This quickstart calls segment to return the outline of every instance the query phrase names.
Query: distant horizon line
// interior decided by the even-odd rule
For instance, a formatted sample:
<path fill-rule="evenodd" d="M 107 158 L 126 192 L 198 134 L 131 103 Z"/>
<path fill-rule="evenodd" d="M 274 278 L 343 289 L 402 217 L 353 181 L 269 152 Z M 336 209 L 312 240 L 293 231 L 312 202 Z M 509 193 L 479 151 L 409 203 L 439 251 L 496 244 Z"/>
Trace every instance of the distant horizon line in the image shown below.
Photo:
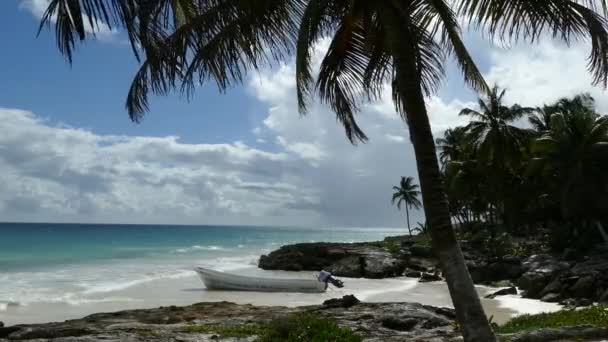
<path fill-rule="evenodd" d="M 286 225 L 264 225 L 242 224 L 212 224 L 208 223 L 202 224 L 170 224 L 148 223 L 103 223 L 95 222 L 97 223 L 79 222 L 51 222 L 33 221 L 29 222 L 23 221 L 0 221 L 0 225 L 7 225 L 11 224 L 18 225 L 46 224 L 49 225 L 81 225 L 102 226 L 107 225 L 136 226 L 149 226 L 160 227 L 164 226 L 183 227 L 232 227 L 271 228 L 291 228 L 332 229 L 403 229 L 403 227 L 373 226 L 322 226 L 316 227 L 312 226 Z"/>

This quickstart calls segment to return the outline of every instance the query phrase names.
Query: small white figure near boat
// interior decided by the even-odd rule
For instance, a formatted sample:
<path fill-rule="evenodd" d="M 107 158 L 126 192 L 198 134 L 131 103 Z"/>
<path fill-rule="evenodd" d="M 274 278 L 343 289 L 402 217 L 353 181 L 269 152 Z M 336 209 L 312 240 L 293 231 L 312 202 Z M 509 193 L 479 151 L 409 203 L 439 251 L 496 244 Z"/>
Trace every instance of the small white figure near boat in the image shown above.
<path fill-rule="evenodd" d="M 195 269 L 208 290 L 214 290 L 252 291 L 263 292 L 292 292 L 321 293 L 326 291 L 329 283 L 339 287 L 343 286 L 341 281 L 332 277 L 328 272 L 322 271 L 319 275 L 318 279 L 277 278 L 268 278 L 238 275 L 222 272 L 200 267 Z"/>

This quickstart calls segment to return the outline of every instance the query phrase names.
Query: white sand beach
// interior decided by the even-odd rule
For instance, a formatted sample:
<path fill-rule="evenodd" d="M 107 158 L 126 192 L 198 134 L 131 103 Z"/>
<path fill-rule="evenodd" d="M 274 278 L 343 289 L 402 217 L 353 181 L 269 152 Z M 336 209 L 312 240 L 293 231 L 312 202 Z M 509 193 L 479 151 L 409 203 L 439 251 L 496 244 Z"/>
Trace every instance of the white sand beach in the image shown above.
<path fill-rule="evenodd" d="M 418 283 L 416 279 L 406 278 L 378 279 L 380 280 L 343 278 L 346 286 L 342 289 L 333 288 L 322 294 L 241 292 L 231 291 L 207 291 L 197 275 L 193 272 L 180 277 L 164 278 L 141 283 L 122 289 L 92 293 L 85 298 L 55 302 L 34 302 L 26 304 L 13 305 L 6 303 L 0 307 L 0 320 L 8 325 L 17 324 L 50 322 L 78 318 L 97 312 L 110 312 L 128 309 L 149 308 L 174 305 L 187 305 L 199 302 L 229 301 L 241 304 L 297 306 L 319 304 L 330 298 L 336 298 L 348 294 L 353 294 L 363 301 L 374 302 L 415 302 L 437 306 L 452 307 L 446 284 L 442 282 L 432 283 Z M 488 315 L 493 317 L 494 322 L 501 323 L 516 315 L 555 311 L 559 309 L 559 305 L 521 298 L 513 295 L 490 299 L 481 299 Z M 311 277 L 313 272 L 290 272 L 262 271 L 252 267 L 238 272 L 275 277 Z M 497 289 L 479 286 L 478 291 L 482 296 Z"/>

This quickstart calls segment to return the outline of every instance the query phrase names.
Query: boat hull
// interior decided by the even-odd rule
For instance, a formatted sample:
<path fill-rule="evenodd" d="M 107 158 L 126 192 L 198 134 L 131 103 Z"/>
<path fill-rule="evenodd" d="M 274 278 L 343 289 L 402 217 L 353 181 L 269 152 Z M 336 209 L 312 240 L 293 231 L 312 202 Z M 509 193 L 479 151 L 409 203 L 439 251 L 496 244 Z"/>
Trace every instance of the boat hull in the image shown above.
<path fill-rule="evenodd" d="M 324 283 L 318 281 L 313 279 L 279 279 L 243 276 L 215 271 L 199 267 L 195 269 L 208 290 L 252 291 L 261 292 L 288 292 L 311 293 L 321 293 L 326 291 L 326 287 Z"/>

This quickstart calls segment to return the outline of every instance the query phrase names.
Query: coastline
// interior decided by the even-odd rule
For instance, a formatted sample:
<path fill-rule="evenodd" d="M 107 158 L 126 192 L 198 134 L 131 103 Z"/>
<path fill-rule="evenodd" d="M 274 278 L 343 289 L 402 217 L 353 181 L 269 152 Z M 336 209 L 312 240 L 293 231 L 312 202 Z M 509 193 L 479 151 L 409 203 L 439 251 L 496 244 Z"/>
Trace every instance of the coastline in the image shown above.
<path fill-rule="evenodd" d="M 278 306 L 295 307 L 321 304 L 326 299 L 339 298 L 348 294 L 353 294 L 363 302 L 371 303 L 390 302 L 413 302 L 440 307 L 452 307 L 445 282 L 420 283 L 415 279 L 405 277 L 380 279 L 343 278 L 347 286 L 342 289 L 332 289 L 322 294 L 276 293 L 257 293 L 253 296 L 248 292 L 226 291 L 207 291 L 198 277 L 193 273 L 182 277 L 157 279 L 136 284 L 127 288 L 95 294 L 85 301 L 70 303 L 49 303 L 39 302 L 6 307 L 4 311 L 0 311 L 0 320 L 7 325 L 55 322 L 79 318 L 99 312 L 112 312 L 135 309 L 149 309 L 164 306 L 183 306 L 203 302 L 232 302 L 238 304 L 251 304 L 259 306 Z M 521 298 L 517 296 L 505 296 L 494 299 L 481 299 L 489 317 L 493 317 L 494 322 L 501 323 L 516 315 L 556 311 L 561 307 L 556 304 Z M 238 270 L 239 273 L 248 273 L 268 276 L 311 277 L 313 272 L 263 271 L 253 267 Z M 477 286 L 481 297 L 496 290 L 497 288 Z"/>

